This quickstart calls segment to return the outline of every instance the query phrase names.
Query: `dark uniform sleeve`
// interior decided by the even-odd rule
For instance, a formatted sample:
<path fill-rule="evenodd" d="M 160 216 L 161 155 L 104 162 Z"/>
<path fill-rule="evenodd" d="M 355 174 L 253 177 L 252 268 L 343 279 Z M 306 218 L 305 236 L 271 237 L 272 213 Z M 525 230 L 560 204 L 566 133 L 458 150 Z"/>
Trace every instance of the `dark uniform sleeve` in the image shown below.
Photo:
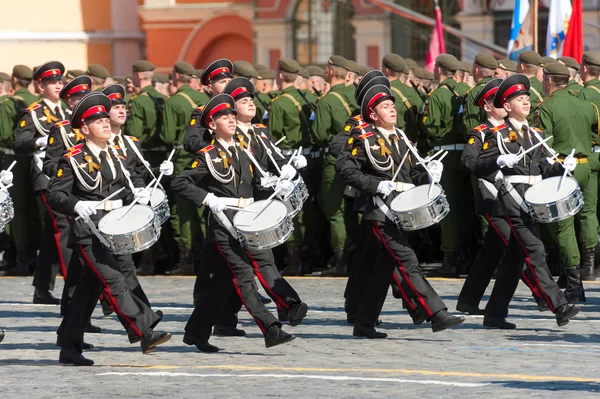
<path fill-rule="evenodd" d="M 377 188 L 381 180 L 363 173 L 363 165 L 368 161 L 364 144 L 364 140 L 358 137 L 360 132 L 353 132 L 354 143 L 351 151 L 341 153 L 336 162 L 336 169 L 344 183 L 354 188 L 372 195 L 377 194 Z"/>
<path fill-rule="evenodd" d="M 60 158 L 62 157 L 65 151 L 65 147 L 60 130 L 57 126 L 53 126 L 51 129 L 49 134 L 48 145 L 46 149 L 46 155 L 44 159 L 43 168 L 43 173 L 48 176 L 51 177 L 55 175 L 57 171 Z"/>
<path fill-rule="evenodd" d="M 476 167 L 477 159 L 481 151 L 483 145 L 482 140 L 481 133 L 478 131 L 471 131 L 468 139 L 467 144 L 464 149 L 461 156 L 461 162 L 471 173 L 476 174 Z"/>
<path fill-rule="evenodd" d="M 183 144 L 185 151 L 186 151 L 192 154 L 196 154 L 200 150 L 206 146 L 207 144 L 204 139 L 204 136 L 206 129 L 202 128 L 200 124 L 200 120 L 201 112 L 197 109 L 192 112 L 191 116 L 190 121 L 187 126 L 186 133 Z"/>
<path fill-rule="evenodd" d="M 200 182 L 210 173 L 207 166 L 204 153 L 200 152 L 196 154 L 194 161 L 171 182 L 171 190 L 178 195 L 193 202 L 196 206 L 201 207 L 205 198 L 209 192 L 200 187 Z"/>
<path fill-rule="evenodd" d="M 486 132 L 485 139 L 481 151 L 472 164 L 472 167 L 478 176 L 492 176 L 501 169 L 497 164 L 497 160 L 500 154 L 497 142 L 496 135 L 492 132 Z"/>
<path fill-rule="evenodd" d="M 51 178 L 48 184 L 46 193 L 47 197 L 47 202 L 53 211 L 66 215 L 74 215 L 74 209 L 79 199 L 72 194 L 72 190 L 75 178 L 73 174 L 71 162 L 64 156 L 59 159 L 57 171 Z"/>
<path fill-rule="evenodd" d="M 18 123 L 17 129 L 15 137 L 15 153 L 18 155 L 30 155 L 37 150 L 35 142 L 36 140 L 36 129 L 33 123 L 32 118 L 32 113 L 30 112 L 25 115 Z"/>

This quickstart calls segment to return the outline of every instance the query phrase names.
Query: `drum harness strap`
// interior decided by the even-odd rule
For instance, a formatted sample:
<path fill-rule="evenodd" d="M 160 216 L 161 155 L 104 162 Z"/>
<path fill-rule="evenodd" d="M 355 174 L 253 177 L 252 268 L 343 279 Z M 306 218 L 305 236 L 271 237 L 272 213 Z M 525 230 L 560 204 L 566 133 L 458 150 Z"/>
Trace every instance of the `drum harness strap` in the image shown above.
<path fill-rule="evenodd" d="M 251 198 L 236 198 L 218 197 L 220 201 L 226 205 L 231 206 L 236 206 L 242 208 L 253 203 L 255 199 Z M 215 215 L 221 223 L 228 231 L 233 237 L 239 240 L 239 237 L 233 226 L 229 220 L 226 216 L 222 210 L 221 212 L 215 213 Z"/>
<path fill-rule="evenodd" d="M 157 178 L 156 177 L 150 167 L 149 162 L 145 160 L 143 156 L 133 141 L 130 137 L 126 135 L 122 135 L 122 136 L 130 145 L 133 150 L 137 156 L 142 162 L 148 171 L 149 171 L 153 178 Z"/>
<path fill-rule="evenodd" d="M 131 190 L 131 191 L 135 193 L 135 186 L 134 186 L 132 181 L 130 178 L 130 173 L 123 165 L 115 147 L 111 145 L 110 146 L 111 150 L 113 154 L 117 160 L 124 175 Z"/>

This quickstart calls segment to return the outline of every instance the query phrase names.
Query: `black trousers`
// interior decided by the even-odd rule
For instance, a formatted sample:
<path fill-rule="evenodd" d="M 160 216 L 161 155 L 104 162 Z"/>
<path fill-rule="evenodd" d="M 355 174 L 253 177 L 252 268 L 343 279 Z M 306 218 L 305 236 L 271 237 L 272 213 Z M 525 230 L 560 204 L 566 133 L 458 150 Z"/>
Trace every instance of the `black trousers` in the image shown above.
<path fill-rule="evenodd" d="M 397 285 L 402 297 L 410 312 L 414 312 L 418 307 L 422 308 L 428 319 L 441 310 L 445 310 L 446 306 L 433 288 L 422 275 L 416 255 L 409 245 L 406 236 L 393 224 L 389 224 L 373 221 L 361 221 L 370 225 L 370 233 L 375 239 L 373 245 L 376 251 L 370 255 L 376 258 L 366 284 L 364 293 L 356 314 L 356 320 L 368 326 L 373 326 L 378 318 L 387 295 L 387 291 L 391 281 Z M 394 278 L 394 271 L 396 267 L 401 278 Z"/>
<path fill-rule="evenodd" d="M 486 308 L 486 314 L 496 317 L 506 317 L 508 313 L 508 307 L 517 287 L 520 276 L 530 288 L 535 296 L 546 302 L 553 313 L 561 306 L 567 303 L 563 293 L 553 279 L 545 259 L 545 249 L 540 237 L 536 224 L 529 218 L 523 219 L 519 217 L 503 217 L 510 229 L 510 237 L 508 247 L 502 267 L 498 271 L 496 281 Z M 525 261 L 525 269 L 522 268 Z"/>
<path fill-rule="evenodd" d="M 92 236 L 91 241 L 79 243 L 78 249 L 84 264 L 82 275 L 66 314 L 58 330 L 58 345 L 63 348 L 75 347 L 81 351 L 83 340 L 83 333 L 98 300 L 99 296 L 102 292 L 111 305 L 123 326 L 130 336 L 141 337 L 160 318 L 146 303 L 132 293 L 127 286 L 120 264 L 100 243 L 96 238 Z"/>
<path fill-rule="evenodd" d="M 274 324 L 279 325 L 279 321 L 266 307 L 261 301 L 254 278 L 254 272 L 252 263 L 245 250 L 236 239 L 232 237 L 224 229 L 215 233 L 216 241 L 208 241 L 207 245 L 215 245 L 222 258 L 214 265 L 213 274 L 209 282 L 197 299 L 197 304 L 186 325 L 185 330 L 186 334 L 201 342 L 208 341 L 213 327 L 218 321 L 223 312 L 233 290 L 239 297 L 241 301 L 264 334 Z"/>
<path fill-rule="evenodd" d="M 38 264 L 34 275 L 33 284 L 38 290 L 45 291 L 54 289 L 57 272 L 61 269 L 64 279 L 68 274 L 67 267 L 70 263 L 70 259 L 72 255 L 72 249 L 67 246 L 69 231 L 69 223 L 67 217 L 64 215 L 56 213 L 49 208 L 45 196 L 45 191 L 39 191 L 38 194 L 46 210 L 44 218 L 44 224 L 38 259 Z"/>
<path fill-rule="evenodd" d="M 375 236 L 371 231 L 373 227 L 372 223 L 364 222 L 360 224 L 359 234 L 360 238 L 357 243 L 344 294 L 346 299 L 345 310 L 349 317 L 355 318 L 365 291 L 365 287 L 370 276 L 373 272 L 376 258 L 377 244 L 378 241 Z"/>

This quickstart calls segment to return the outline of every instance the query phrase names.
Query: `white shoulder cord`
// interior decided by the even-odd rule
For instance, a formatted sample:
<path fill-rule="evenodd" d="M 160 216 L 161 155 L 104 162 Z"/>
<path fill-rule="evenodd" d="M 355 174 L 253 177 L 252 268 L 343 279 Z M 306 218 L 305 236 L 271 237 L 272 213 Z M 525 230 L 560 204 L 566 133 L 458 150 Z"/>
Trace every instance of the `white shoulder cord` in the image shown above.
<path fill-rule="evenodd" d="M 211 151 L 206 151 L 205 153 L 205 157 L 208 168 L 211 173 L 215 179 L 224 184 L 230 183 L 233 180 L 235 173 L 233 170 L 233 168 L 229 168 L 228 172 L 224 175 L 216 171 L 212 162 L 212 161 L 211 157 L 209 153 Z M 231 175 L 229 178 L 227 176 Z"/>
<path fill-rule="evenodd" d="M 66 130 L 64 126 L 59 127 L 63 142 L 66 148 L 70 148 L 74 146 L 74 145 L 70 140 L 67 135 Z"/>
<path fill-rule="evenodd" d="M 44 129 L 41 125 L 34 110 L 33 109 L 30 113 L 32 117 L 32 121 L 35 126 L 37 131 L 43 136 L 47 136 L 49 132 L 49 130 Z"/>
<path fill-rule="evenodd" d="M 153 178 L 157 178 L 156 177 L 153 172 L 149 165 L 149 162 L 145 160 L 145 159 L 139 151 L 137 147 L 133 141 L 129 136 L 125 135 L 121 136 L 123 137 L 128 141 L 132 148 L 135 153 L 144 165 L 148 171 L 149 171 Z"/>
<path fill-rule="evenodd" d="M 116 148 L 115 150 L 114 146 L 111 145 L 109 146 L 113 154 L 117 160 L 120 166 L 121 170 L 125 177 L 127 181 L 132 192 L 135 192 L 135 188 L 132 181 L 130 177 L 130 171 L 126 170 L 121 161 L 118 154 Z"/>
<path fill-rule="evenodd" d="M 89 174 L 88 175 L 92 181 L 96 181 L 94 186 L 90 186 L 85 180 L 81 174 L 79 168 L 80 170 L 79 165 L 72 156 L 71 158 L 70 156 L 69 160 L 72 166 L 72 168 L 79 181 L 84 188 L 91 192 L 98 188 L 98 185 L 99 187 L 101 180 L 101 176 L 99 172 L 94 180 Z"/>
<path fill-rule="evenodd" d="M 387 171 L 391 169 L 393 165 L 393 160 L 390 155 L 385 162 L 381 162 L 376 160 L 371 153 L 371 147 L 368 141 L 368 137 L 364 139 L 366 150 L 367 156 L 375 169 L 382 171 Z M 364 128 L 360 130 L 366 135 Z"/>

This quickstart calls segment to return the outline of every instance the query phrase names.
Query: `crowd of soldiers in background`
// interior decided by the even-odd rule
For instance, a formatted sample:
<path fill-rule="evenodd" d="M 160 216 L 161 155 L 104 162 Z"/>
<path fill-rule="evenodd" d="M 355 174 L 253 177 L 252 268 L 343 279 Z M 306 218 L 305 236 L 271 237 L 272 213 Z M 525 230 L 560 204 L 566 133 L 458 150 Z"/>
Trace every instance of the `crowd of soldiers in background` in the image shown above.
<path fill-rule="evenodd" d="M 302 275 L 321 271 L 324 276 L 346 276 L 358 236 L 358 214 L 352 209 L 353 193 L 341 185 L 334 169 L 335 160 L 329 159 L 328 146 L 335 134 L 352 129 L 351 125 L 324 121 L 325 117 L 347 121 L 360 113 L 354 97 L 355 86 L 371 68 L 333 55 L 325 66 L 296 67 L 281 61 L 275 71 L 263 65 L 239 61 L 233 62 L 233 74 L 251 79 L 258 92 L 254 100 L 257 109 L 255 123 L 266 125 L 282 150 L 288 153 L 301 147 L 309 163 L 303 174 L 311 195 L 297 223 L 293 238 L 274 251 L 284 275 Z M 440 69 L 443 73 L 435 75 L 418 66 L 415 61 L 395 54 L 387 54 L 379 67 L 390 81 L 396 101 L 398 128 L 404 130 L 423 155 L 442 149 L 455 152 L 458 160 L 470 131 L 481 123 L 482 115 L 469 104 L 476 92 L 472 90 L 493 77 L 505 78 L 518 72 L 527 75 L 538 90 L 532 94 L 532 124 L 534 109 L 545 97 L 540 84 L 544 64 L 562 61 L 572 73 L 569 89 L 575 96 L 585 85 L 579 74 L 580 65 L 572 58 L 553 59 L 535 54 L 523 55 L 518 61 L 497 60 L 487 54 L 479 54 L 474 63 L 458 62 L 458 70 Z M 155 72 L 151 62 L 134 63 L 130 77 L 112 76 L 104 66 L 92 63 L 86 70 L 69 70 L 65 75 L 66 82 L 84 74 L 90 76 L 96 91 L 112 83 L 122 84 L 127 90 L 128 118 L 123 133 L 140 138 L 146 160 L 155 168 L 164 160 L 172 149 L 183 154 L 186 131 L 192 126 L 191 113 L 224 89 L 214 84 L 202 85 L 202 71 L 183 61 L 177 62 L 169 74 Z M 40 99 L 36 81 L 32 81 L 33 69 L 19 64 L 10 75 L 0 72 L 0 154 L 4 170 L 15 158 L 20 166 L 14 169 L 16 185 L 10 191 L 15 205 L 15 218 L 2 235 L 1 249 L 4 253 L 2 267 L 6 275 L 30 275 L 35 269 L 44 211 L 28 182 L 30 160 L 14 153 L 14 138 L 18 123 L 26 108 Z M 486 226 L 472 211 L 473 194 L 470 176 L 446 166 L 442 185 L 448 195 L 457 199 L 451 206 L 451 213 L 441 224 L 411 234 L 410 238 L 421 261 L 427 263 L 441 261 L 442 266 L 434 272 L 447 277 L 467 273 Z M 164 224 L 160 244 L 135 256 L 139 274 L 193 274 L 199 263 L 210 258 L 202 255 L 205 212 L 169 195 L 172 223 Z M 449 89 L 449 105 L 432 101 L 432 95 L 443 86 Z M 292 112 L 302 121 L 298 138 L 292 138 L 289 116 Z M 189 155 L 174 158 L 176 177 L 194 157 Z M 557 267 L 556 244 L 550 239 L 546 241 L 551 266 Z M 285 93 L 290 93 L 297 101 L 281 101 Z M 340 93 L 327 101 L 323 100 L 330 91 Z M 330 109 L 320 113 L 324 101 Z M 332 90 L 336 85 L 346 90 Z"/>

